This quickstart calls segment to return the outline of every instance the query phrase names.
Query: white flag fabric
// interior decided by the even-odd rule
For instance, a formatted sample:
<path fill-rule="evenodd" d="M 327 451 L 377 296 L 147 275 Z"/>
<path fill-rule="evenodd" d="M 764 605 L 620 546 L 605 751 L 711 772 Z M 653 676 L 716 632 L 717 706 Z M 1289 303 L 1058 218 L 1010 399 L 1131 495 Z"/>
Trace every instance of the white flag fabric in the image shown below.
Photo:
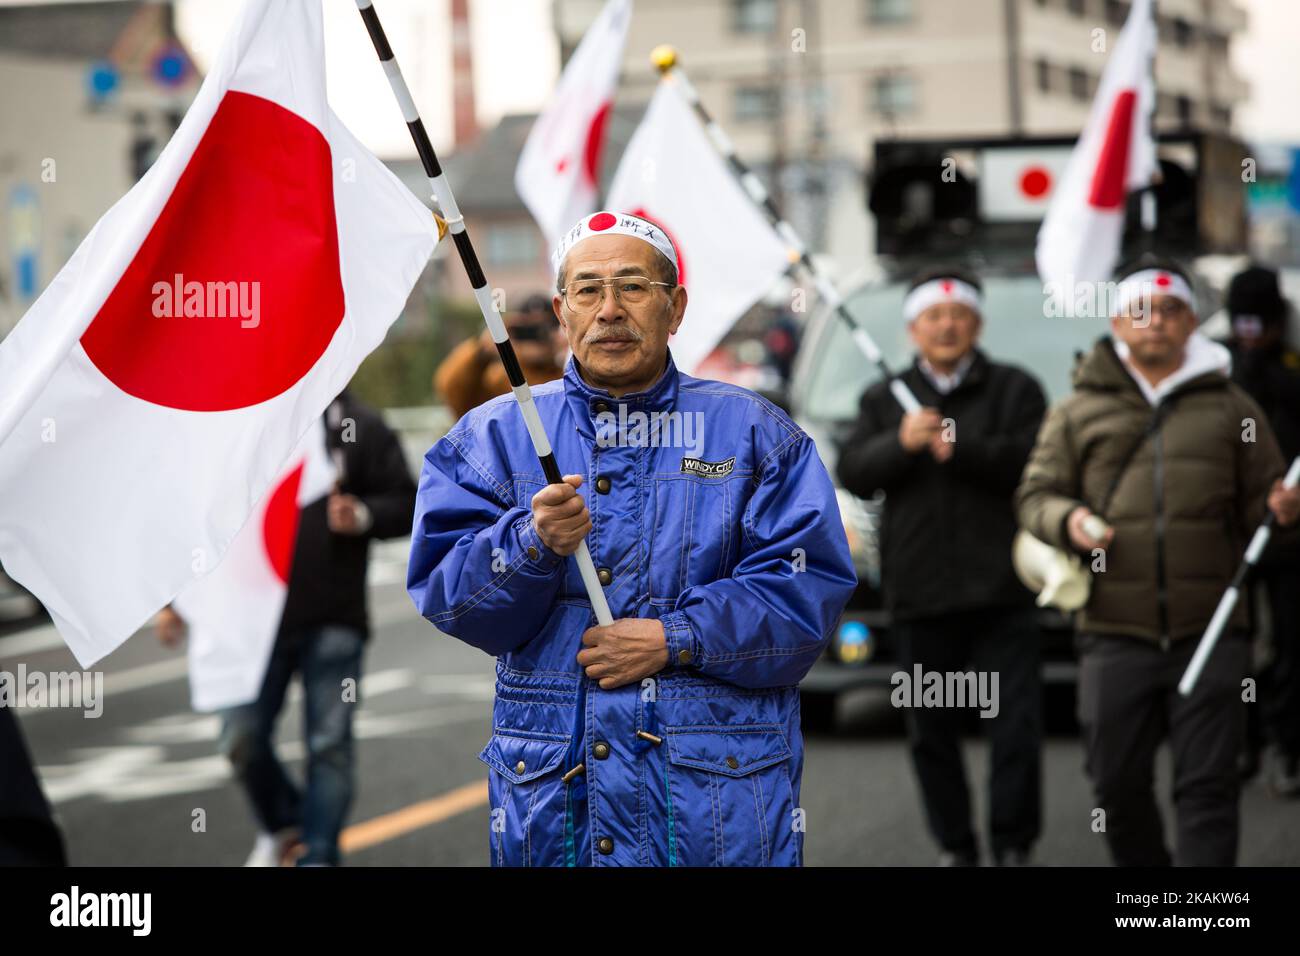
<path fill-rule="evenodd" d="M 632 0 L 608 0 L 565 66 L 552 98 L 532 127 L 515 172 L 516 191 L 533 216 L 551 247 L 574 222 L 597 209 L 600 158 L 605 144 L 607 122 L 615 94 L 632 8 Z"/>
<path fill-rule="evenodd" d="M 217 569 L 187 586 L 172 603 L 189 627 L 188 657 L 192 705 L 196 711 L 209 712 L 249 703 L 258 697 L 285 606 L 301 509 L 330 493 L 338 476 L 326 449 L 324 421 L 318 419 L 303 438 L 267 494 L 231 543 Z"/>
<path fill-rule="evenodd" d="M 343 127 L 326 102 L 320 0 L 248 0 L 181 126 L 146 176 L 109 210 L 0 347 L 0 497 L 0 557 L 9 573 L 42 601 L 82 667 L 113 650 L 193 580 L 213 569 L 298 442 L 393 323 L 438 240 L 434 219 L 413 195 Z"/>
<path fill-rule="evenodd" d="M 1036 261 L 1040 279 L 1073 300 L 1075 284 L 1109 280 L 1121 253 L 1126 203 L 1129 192 L 1150 186 L 1158 172 L 1156 149 L 1151 133 L 1151 119 L 1155 105 L 1155 90 L 1151 72 L 1157 41 L 1152 0 L 1135 0 L 1103 73 L 1087 122 L 1053 195 L 1037 238 Z"/>
<path fill-rule="evenodd" d="M 710 141 L 688 104 L 670 82 L 661 82 L 643 119 L 626 148 L 611 186 L 606 208 L 650 219 L 662 227 L 676 246 L 680 267 L 679 281 L 687 287 L 688 303 L 683 323 L 670 342 L 675 363 L 688 374 L 694 371 L 742 314 L 760 298 L 790 266 L 789 249 L 742 188 Z"/>

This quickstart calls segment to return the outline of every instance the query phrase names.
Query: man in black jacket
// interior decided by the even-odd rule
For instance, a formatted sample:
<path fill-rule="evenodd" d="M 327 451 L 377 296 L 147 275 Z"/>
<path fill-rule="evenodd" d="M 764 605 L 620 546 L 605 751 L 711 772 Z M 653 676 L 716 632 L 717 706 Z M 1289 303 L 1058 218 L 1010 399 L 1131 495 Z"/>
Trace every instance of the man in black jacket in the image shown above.
<path fill-rule="evenodd" d="M 1288 462 L 1300 453 L 1300 355 L 1284 341 L 1290 305 L 1281 294 L 1277 272 L 1254 264 L 1232 278 L 1224 304 L 1231 321 L 1232 335 L 1226 344 L 1232 354 L 1232 378 L 1261 406 Z M 1256 729 L 1260 728 L 1274 749 L 1266 780 L 1278 796 L 1300 796 L 1300 588 L 1300 540 L 1295 535 L 1275 538 L 1259 565 L 1258 577 L 1266 590 L 1272 618 L 1272 660 L 1260 677 L 1260 713 L 1251 708 L 1251 765 L 1260 745 Z"/>
<path fill-rule="evenodd" d="M 893 678 L 896 688 L 935 673 L 954 689 L 968 665 L 994 698 L 981 712 L 991 720 L 990 835 L 994 860 L 1001 864 L 1025 863 L 1039 833 L 1041 796 L 1041 727 L 1040 638 L 1031 596 L 1016 579 L 1011 562 L 1011 543 L 1017 527 L 1011 500 L 1047 405 L 1040 385 L 1023 370 L 990 362 L 976 347 L 982 324 L 980 283 L 962 270 L 943 268 L 925 272 L 914 280 L 903 307 L 918 358 L 901 378 L 926 407 L 906 416 L 883 382 L 871 387 L 862 397 L 859 419 L 839 458 L 838 477 L 845 488 L 862 497 L 886 493 L 881 547 L 884 590 L 903 670 Z M 942 849 L 941 864 L 974 865 L 980 861 L 960 743 L 968 701 L 926 698 L 916 689 L 901 696 L 908 709 L 912 755 L 932 834 Z"/>
<path fill-rule="evenodd" d="M 300 865 L 336 865 L 339 861 L 338 840 L 353 794 L 352 721 L 357 701 L 364 645 L 369 636 L 366 578 L 370 541 L 410 534 L 416 489 L 398 440 L 379 414 L 344 391 L 325 412 L 326 443 L 340 477 L 334 493 L 302 508 L 283 613 L 259 697 L 252 703 L 223 711 L 219 745 L 246 791 L 263 833 L 248 865 L 271 865 L 295 861 Z M 305 705 L 306 781 L 301 789 L 290 779 L 274 753 L 273 731 L 294 673 L 301 675 Z M 158 619 L 159 635 L 167 645 L 175 642 L 181 620 L 171 611 Z"/>

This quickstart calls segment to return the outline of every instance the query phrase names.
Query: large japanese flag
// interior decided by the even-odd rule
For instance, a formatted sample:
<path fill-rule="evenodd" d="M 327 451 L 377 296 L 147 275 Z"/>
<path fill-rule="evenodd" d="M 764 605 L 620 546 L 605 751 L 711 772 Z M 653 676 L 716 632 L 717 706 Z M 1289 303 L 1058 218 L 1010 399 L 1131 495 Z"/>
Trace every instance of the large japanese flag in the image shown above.
<path fill-rule="evenodd" d="M 326 449 L 324 423 L 319 419 L 311 426 L 264 498 L 230 544 L 220 564 L 211 573 L 189 584 L 172 603 L 189 625 L 189 666 L 192 703 L 195 711 L 212 711 L 248 703 L 258 697 L 286 601 L 301 509 L 330 493 L 338 476 Z"/>
<path fill-rule="evenodd" d="M 1156 151 L 1150 127 L 1156 92 L 1151 74 L 1157 39 L 1152 0 L 1135 0 L 1125 25 L 1115 43 L 1087 121 L 1053 196 L 1038 235 L 1036 257 L 1039 276 L 1063 295 L 1074 298 L 1074 284 L 1109 280 L 1121 252 L 1127 194 L 1151 185 L 1158 171 Z"/>
<path fill-rule="evenodd" d="M 626 148 L 614 177 L 606 207 L 648 218 L 663 227 L 677 248 L 681 283 L 687 287 L 688 303 L 683 325 L 670 341 L 675 363 L 689 374 L 704 360 L 738 318 L 766 292 L 790 265 L 789 250 L 732 174 L 681 95 L 670 82 L 661 82 L 641 123 Z"/>
<path fill-rule="evenodd" d="M 300 439 L 395 320 L 438 239 L 433 217 L 341 124 L 326 105 L 320 0 L 249 0 L 182 124 L 149 173 L 101 219 L 0 348 L 0 558 L 11 575 L 38 596 L 83 667 L 110 652 L 194 578 L 213 569 Z"/>
<path fill-rule="evenodd" d="M 523 149 L 515 174 L 515 187 L 552 247 L 572 224 L 597 208 L 599 170 L 608 119 L 616 89 L 632 7 L 632 0 L 609 0 L 572 55 L 561 76 L 551 101 L 535 122 Z"/>

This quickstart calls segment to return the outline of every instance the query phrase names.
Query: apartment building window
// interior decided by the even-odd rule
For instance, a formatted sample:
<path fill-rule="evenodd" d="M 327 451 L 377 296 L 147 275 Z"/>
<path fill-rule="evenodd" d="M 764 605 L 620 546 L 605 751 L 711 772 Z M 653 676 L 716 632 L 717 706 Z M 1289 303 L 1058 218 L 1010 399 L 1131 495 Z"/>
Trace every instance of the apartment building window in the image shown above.
<path fill-rule="evenodd" d="M 896 24 L 909 22 L 913 16 L 913 0 L 867 0 L 867 10 L 869 22 L 876 24 Z"/>
<path fill-rule="evenodd" d="M 1073 67 L 1068 70 L 1068 82 L 1070 95 L 1075 99 L 1085 101 L 1090 98 L 1091 92 L 1088 74 L 1081 68 Z"/>
<path fill-rule="evenodd" d="M 1190 22 L 1182 18 L 1174 18 L 1169 24 L 1174 44 L 1179 47 L 1184 48 L 1192 45 L 1194 38 L 1194 30 Z"/>
<path fill-rule="evenodd" d="M 732 0 L 732 25 L 735 32 L 750 33 L 770 33 L 776 28 L 778 7 L 777 0 Z"/>
<path fill-rule="evenodd" d="M 1047 60 L 1041 58 L 1035 61 L 1035 72 L 1037 89 L 1041 92 L 1047 93 L 1051 91 L 1052 85 L 1052 69 Z"/>
<path fill-rule="evenodd" d="M 733 96 L 733 111 L 737 121 L 760 121 L 770 119 L 776 114 L 776 90 L 770 86 L 740 86 L 735 89 Z"/>
<path fill-rule="evenodd" d="M 541 251 L 537 229 L 530 221 L 526 223 L 504 223 L 490 226 L 487 230 L 487 260 L 491 265 L 505 267 L 529 266 L 539 262 Z"/>
<path fill-rule="evenodd" d="M 896 73 L 879 76 L 873 79 L 872 84 L 873 109 L 881 116 L 894 117 L 909 114 L 916 109 L 916 84 L 913 77 L 903 74 Z"/>

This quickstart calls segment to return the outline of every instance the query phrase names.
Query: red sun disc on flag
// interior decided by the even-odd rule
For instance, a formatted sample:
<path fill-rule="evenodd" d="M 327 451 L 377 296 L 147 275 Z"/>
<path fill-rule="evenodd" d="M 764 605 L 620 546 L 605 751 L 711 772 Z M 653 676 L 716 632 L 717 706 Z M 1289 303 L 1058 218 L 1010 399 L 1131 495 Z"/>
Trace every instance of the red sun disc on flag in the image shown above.
<path fill-rule="evenodd" d="M 1133 126 L 1133 118 L 1137 103 L 1137 92 L 1130 89 L 1119 92 L 1112 105 L 1104 138 L 1092 179 L 1088 202 L 1091 207 L 1106 210 L 1117 210 L 1123 208 L 1127 194 L 1127 183 Z"/>
<path fill-rule="evenodd" d="M 1172 283 L 1171 277 L 1166 273 L 1159 273 L 1155 278 L 1155 285 L 1160 288 L 1168 288 Z"/>
<path fill-rule="evenodd" d="M 1033 166 L 1024 170 L 1019 181 L 1019 187 L 1022 194 L 1027 198 L 1033 200 L 1041 199 L 1049 192 L 1052 184 L 1050 172 L 1046 168 L 1039 166 Z"/>
<path fill-rule="evenodd" d="M 150 403 L 190 411 L 226 411 L 266 402 L 295 385 L 319 360 L 343 319 L 345 304 L 340 272 L 330 147 L 318 128 L 266 98 L 227 91 L 152 228 L 80 341 L 97 370 L 126 393 Z"/>
<path fill-rule="evenodd" d="M 617 221 L 616 217 L 609 213 L 602 212 L 594 215 L 588 220 L 588 227 L 594 231 L 603 231 L 608 229 L 615 225 Z"/>
<path fill-rule="evenodd" d="M 946 279 L 941 281 L 940 286 L 941 290 L 944 295 L 950 295 L 952 292 L 954 287 L 952 281 Z"/>
<path fill-rule="evenodd" d="M 294 470 L 284 477 L 268 498 L 262 524 L 264 550 L 270 566 L 280 581 L 288 585 L 300 515 L 298 492 L 305 465 L 300 462 Z"/>
<path fill-rule="evenodd" d="M 663 221 L 653 216 L 642 207 L 631 210 L 632 215 L 645 219 L 659 226 L 667 236 L 676 253 L 678 262 L 678 283 L 684 287 L 687 283 L 687 272 L 686 261 L 683 255 L 682 247 L 670 229 L 664 225 Z"/>
<path fill-rule="evenodd" d="M 593 188 L 597 188 L 600 161 L 605 140 L 605 132 L 613 103 L 606 101 L 593 117 L 588 129 L 584 145 L 582 170 L 586 184 Z"/>

